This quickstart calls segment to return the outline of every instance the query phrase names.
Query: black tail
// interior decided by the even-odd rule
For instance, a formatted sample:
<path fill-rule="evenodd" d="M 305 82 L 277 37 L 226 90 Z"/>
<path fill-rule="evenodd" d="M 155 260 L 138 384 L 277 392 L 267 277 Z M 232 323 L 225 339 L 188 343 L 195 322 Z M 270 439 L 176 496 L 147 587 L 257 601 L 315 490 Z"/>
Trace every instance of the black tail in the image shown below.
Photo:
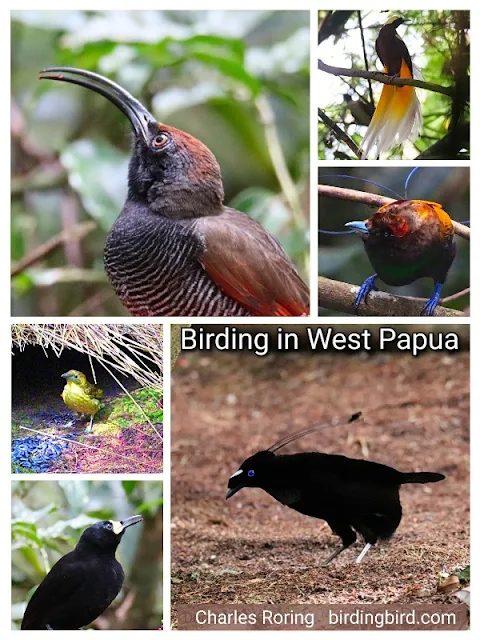
<path fill-rule="evenodd" d="M 440 481 L 446 478 L 444 475 L 439 473 L 425 472 L 413 472 L 409 473 L 403 473 L 402 484 L 413 483 L 431 483 Z"/>

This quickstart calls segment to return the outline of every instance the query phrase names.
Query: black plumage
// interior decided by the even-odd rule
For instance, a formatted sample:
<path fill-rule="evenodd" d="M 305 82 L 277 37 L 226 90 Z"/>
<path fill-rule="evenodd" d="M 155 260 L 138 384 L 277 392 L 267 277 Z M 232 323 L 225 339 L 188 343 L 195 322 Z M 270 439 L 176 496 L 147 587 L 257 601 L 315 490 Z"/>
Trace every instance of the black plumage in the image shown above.
<path fill-rule="evenodd" d="M 438 482 L 446 477 L 440 473 L 421 472 L 404 473 L 388 466 L 370 461 L 316 452 L 276 455 L 275 451 L 296 439 L 318 429 L 314 428 L 293 434 L 266 450 L 258 452 L 244 461 L 237 472 L 229 478 L 227 500 L 244 487 L 260 487 L 281 503 L 305 515 L 325 520 L 342 541 L 342 547 L 331 554 L 325 561 L 324 566 L 356 541 L 358 532 L 367 544 L 356 560 L 361 561 L 368 549 L 378 541 L 390 538 L 399 526 L 402 516 L 399 489 L 402 484 Z M 358 419 L 358 413 L 348 421 Z"/>
<path fill-rule="evenodd" d="M 82 534 L 75 548 L 60 559 L 52 568 L 33 594 L 27 606 L 21 625 L 21 630 L 70 630 L 79 629 L 89 624 L 104 612 L 121 590 L 125 577 L 122 567 L 115 557 L 115 551 L 126 529 L 142 520 L 142 516 L 133 516 L 120 522 L 114 521 L 101 521 L 87 528 Z"/>
<path fill-rule="evenodd" d="M 396 30 L 399 26 L 405 23 L 405 19 L 398 17 L 391 22 L 387 22 L 381 29 L 375 43 L 376 52 L 384 67 L 386 73 L 390 76 L 399 76 L 401 68 L 402 61 L 405 61 L 413 78 L 413 66 L 410 54 L 404 42 L 397 33 Z"/>

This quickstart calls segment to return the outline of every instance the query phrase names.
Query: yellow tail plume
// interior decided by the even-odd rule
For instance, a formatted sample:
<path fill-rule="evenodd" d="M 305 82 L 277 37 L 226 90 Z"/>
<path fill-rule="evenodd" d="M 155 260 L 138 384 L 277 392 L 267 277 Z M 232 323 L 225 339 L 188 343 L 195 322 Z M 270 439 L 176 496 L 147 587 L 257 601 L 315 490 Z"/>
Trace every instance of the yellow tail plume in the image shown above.
<path fill-rule="evenodd" d="M 404 143 L 408 139 L 414 140 L 419 135 L 422 125 L 422 119 L 421 106 L 414 87 L 408 86 L 400 87 L 384 84 L 379 102 L 366 133 L 361 147 L 362 159 L 374 158 L 379 156 L 393 146 Z M 384 63 L 384 73 L 393 75 L 391 67 L 395 67 L 395 76 L 406 79 L 421 76 L 413 66 L 406 46 L 394 30 L 392 20 L 400 23 L 401 19 L 394 17 L 389 22 L 391 29 L 383 34 L 382 48 L 379 50 L 377 38 L 377 52 L 383 51 L 381 58 Z M 383 59 L 388 52 L 389 64 L 387 65 Z M 395 38 L 390 43 L 385 39 L 391 37 Z"/>

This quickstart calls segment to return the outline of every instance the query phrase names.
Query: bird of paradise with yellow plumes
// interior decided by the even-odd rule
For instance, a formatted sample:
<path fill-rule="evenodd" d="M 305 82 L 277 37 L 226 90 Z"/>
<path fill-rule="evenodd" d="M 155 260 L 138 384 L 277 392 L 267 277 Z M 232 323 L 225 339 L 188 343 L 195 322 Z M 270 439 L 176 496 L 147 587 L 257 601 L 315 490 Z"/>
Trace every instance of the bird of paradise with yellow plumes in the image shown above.
<path fill-rule="evenodd" d="M 362 159 L 378 157 L 390 148 L 403 143 L 409 139 L 413 141 L 418 137 L 422 127 L 422 111 L 415 87 L 411 86 L 397 86 L 384 84 L 379 101 L 361 146 Z M 395 15 L 390 17 L 380 31 L 375 44 L 377 54 L 384 68 L 384 73 L 393 78 L 414 79 L 422 79 L 422 74 L 414 65 L 408 50 L 404 42 L 397 33 L 396 29 L 407 20 Z"/>
<path fill-rule="evenodd" d="M 103 406 L 101 399 L 103 395 L 103 391 L 92 383 L 88 382 L 87 377 L 80 371 L 71 369 L 60 376 L 67 380 L 66 384 L 61 395 L 64 402 L 67 407 L 82 416 L 86 415 L 90 416 L 90 421 L 86 431 L 91 432 L 93 424 L 93 418 Z"/>

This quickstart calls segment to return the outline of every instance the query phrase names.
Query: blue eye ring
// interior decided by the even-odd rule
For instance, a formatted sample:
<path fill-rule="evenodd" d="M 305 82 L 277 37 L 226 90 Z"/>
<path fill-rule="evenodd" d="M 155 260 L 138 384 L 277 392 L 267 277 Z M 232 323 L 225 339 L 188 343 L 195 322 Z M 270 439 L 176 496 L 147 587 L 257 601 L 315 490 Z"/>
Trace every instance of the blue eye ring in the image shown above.
<path fill-rule="evenodd" d="M 251 478 L 255 476 L 255 471 L 253 470 L 248 470 L 248 473 L 247 474 L 249 478 Z"/>

